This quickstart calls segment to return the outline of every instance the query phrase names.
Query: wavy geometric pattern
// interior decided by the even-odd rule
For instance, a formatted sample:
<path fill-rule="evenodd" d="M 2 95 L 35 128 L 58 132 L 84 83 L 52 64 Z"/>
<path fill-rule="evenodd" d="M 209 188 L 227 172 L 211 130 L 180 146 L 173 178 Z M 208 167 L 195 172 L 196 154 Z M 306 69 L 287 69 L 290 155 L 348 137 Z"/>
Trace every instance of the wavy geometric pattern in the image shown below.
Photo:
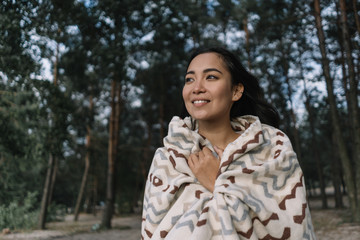
<path fill-rule="evenodd" d="M 251 116 L 242 116 L 231 123 L 235 131 L 244 131 L 235 141 L 227 146 L 223 153 L 215 186 L 214 192 L 210 192 L 199 183 L 188 166 L 187 158 L 191 153 L 200 151 L 205 145 L 215 152 L 209 141 L 191 129 L 196 128 L 189 117 L 184 119 L 175 116 L 170 123 L 168 136 L 164 138 L 164 146 L 156 151 L 149 173 L 146 185 L 143 207 L 142 239 L 200 240 L 215 239 L 261 239 L 265 240 L 286 239 L 315 239 L 310 214 L 306 200 L 304 178 L 295 154 L 288 138 L 284 133 L 277 129 L 261 123 L 257 117 Z"/>

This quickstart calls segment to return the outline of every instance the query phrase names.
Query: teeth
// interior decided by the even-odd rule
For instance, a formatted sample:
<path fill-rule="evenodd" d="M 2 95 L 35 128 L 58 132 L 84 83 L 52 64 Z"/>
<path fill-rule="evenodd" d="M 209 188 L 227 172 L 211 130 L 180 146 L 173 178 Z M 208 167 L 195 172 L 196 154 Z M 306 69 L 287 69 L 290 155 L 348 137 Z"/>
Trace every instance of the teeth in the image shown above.
<path fill-rule="evenodd" d="M 205 103 L 209 101 L 203 100 L 195 100 L 197 101 L 192 102 L 196 104 L 199 103 Z"/>

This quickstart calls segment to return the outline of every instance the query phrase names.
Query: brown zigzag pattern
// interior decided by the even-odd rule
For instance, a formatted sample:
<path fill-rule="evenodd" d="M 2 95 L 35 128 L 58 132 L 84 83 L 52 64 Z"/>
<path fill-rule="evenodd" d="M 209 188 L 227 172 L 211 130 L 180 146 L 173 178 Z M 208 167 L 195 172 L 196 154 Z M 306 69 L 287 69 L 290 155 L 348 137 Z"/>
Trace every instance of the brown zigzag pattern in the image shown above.
<path fill-rule="evenodd" d="M 246 116 L 232 122 L 233 129 L 244 130 L 244 126 L 248 129 L 235 144 L 230 144 L 220 164 L 214 194 L 207 192 L 195 179 L 187 163 L 187 156 L 192 150 L 207 147 L 211 148 L 211 143 L 192 131 L 197 126 L 186 125 L 191 119 L 184 121 L 176 117 L 171 123 L 169 134 L 164 141 L 164 147 L 159 149 L 162 154 L 155 155 L 150 171 L 145 190 L 141 234 L 141 239 L 148 240 L 152 238 L 163 239 L 174 236 L 174 240 L 181 240 L 195 238 L 199 239 L 212 229 L 212 236 L 216 238 L 257 239 L 267 240 L 302 239 L 307 236 L 307 240 L 315 239 L 306 202 L 303 175 L 294 154 L 283 154 L 294 151 L 288 138 L 283 132 L 268 125 L 262 125 L 256 117 Z M 250 200 L 254 200 L 258 207 L 256 213 L 247 210 L 251 202 L 244 199 L 247 193 L 252 193 L 253 186 L 263 186 L 264 191 L 257 191 Z M 275 204 L 266 205 L 269 197 L 266 193 L 272 194 Z M 274 185 L 274 181 L 284 181 L 288 184 L 286 188 L 278 185 Z M 238 194 L 237 187 L 243 187 L 242 194 Z M 227 221 L 222 221 L 224 216 L 227 220 L 229 215 L 233 217 Z M 241 180 L 236 178 L 241 175 Z M 268 166 L 266 160 L 270 160 Z"/>
<path fill-rule="evenodd" d="M 165 231 L 161 231 L 160 234 L 161 238 L 165 238 L 167 236 L 168 232 L 164 230 Z"/>
<path fill-rule="evenodd" d="M 179 187 L 175 186 L 174 185 L 174 189 L 169 193 L 171 194 L 175 194 L 179 189 Z"/>
<path fill-rule="evenodd" d="M 170 194 L 174 194 L 178 191 L 179 187 L 175 186 L 174 187 L 172 191 L 170 191 Z M 165 192 L 170 188 L 170 185 L 169 185 L 162 191 Z"/>
<path fill-rule="evenodd" d="M 149 231 L 146 229 L 145 230 L 145 231 L 148 237 L 151 238 L 153 234 Z"/>
<path fill-rule="evenodd" d="M 300 215 L 295 215 L 293 218 L 295 223 L 302 224 L 302 223 L 305 218 L 307 204 L 305 202 L 302 206 L 302 214 Z"/>
<path fill-rule="evenodd" d="M 303 174 L 301 174 L 300 178 L 300 182 L 297 183 L 291 191 L 291 194 L 286 195 L 284 199 L 280 202 L 279 207 L 280 209 L 285 210 L 286 210 L 286 206 L 285 204 L 286 200 L 290 199 L 295 198 L 296 194 L 296 191 L 297 187 L 302 187 L 303 185 Z"/>
<path fill-rule="evenodd" d="M 232 154 L 231 154 L 227 161 L 223 162 L 221 166 L 220 167 L 219 171 L 217 175 L 217 178 L 221 173 L 221 168 L 226 166 L 230 164 L 233 161 L 234 157 L 235 154 L 244 153 L 246 150 L 249 144 L 256 143 L 260 142 L 259 141 L 259 137 L 262 133 L 262 131 L 257 132 L 252 140 L 250 140 L 241 147 L 242 148 L 237 150 Z"/>
<path fill-rule="evenodd" d="M 250 174 L 254 172 L 255 171 L 247 168 L 244 168 L 243 170 L 242 168 L 242 172 L 246 174 Z"/>
<path fill-rule="evenodd" d="M 171 155 L 169 158 L 170 161 L 173 166 L 174 169 L 176 167 L 176 163 L 173 157 Z"/>
<path fill-rule="evenodd" d="M 276 238 L 268 234 L 263 238 L 259 239 L 262 240 L 283 240 L 288 239 L 290 238 L 290 234 L 291 234 L 290 228 L 286 227 L 283 232 L 283 234 L 280 238 Z"/>
<path fill-rule="evenodd" d="M 200 227 L 206 224 L 207 220 L 205 219 L 203 220 L 199 220 L 196 225 L 196 226 Z"/>
<path fill-rule="evenodd" d="M 275 213 L 274 213 L 266 220 L 262 221 L 257 217 L 256 217 L 252 219 L 252 223 L 254 223 L 255 219 L 256 220 L 260 221 L 265 227 L 271 220 L 278 220 L 279 218 L 277 214 Z M 247 238 L 250 238 L 253 232 L 253 227 L 251 227 L 247 232 L 243 232 L 239 231 L 236 233 L 239 234 Z M 275 238 L 270 238 L 272 237 L 268 234 L 264 239 L 277 239 Z M 286 228 L 284 231 L 285 232 Z M 290 232 L 289 233 L 290 235 Z M 284 234 L 283 235 L 284 237 Z M 267 237 L 269 238 L 266 238 Z"/>
<path fill-rule="evenodd" d="M 196 198 L 200 199 L 201 192 L 202 194 L 203 192 L 199 190 L 198 189 L 195 193 Z"/>
<path fill-rule="evenodd" d="M 252 220 L 253 224 L 255 220 L 261 221 L 260 222 L 265 226 L 272 220 L 279 220 L 279 218 L 277 214 L 275 213 L 273 213 L 269 218 L 263 221 L 260 220 L 258 216 L 254 217 Z"/>
<path fill-rule="evenodd" d="M 231 176 L 226 179 L 230 180 L 231 183 L 235 183 L 235 176 Z"/>
<path fill-rule="evenodd" d="M 276 151 L 274 157 L 276 160 L 277 156 L 278 158 L 281 152 L 280 148 L 279 150 Z"/>
<path fill-rule="evenodd" d="M 253 232 L 253 227 L 251 227 L 247 232 L 239 231 L 236 233 L 239 234 L 244 237 L 248 239 L 250 238 Z"/>
<path fill-rule="evenodd" d="M 275 133 L 277 134 L 275 135 L 284 137 L 285 136 L 284 133 L 280 132 Z"/>
<path fill-rule="evenodd" d="M 197 226 L 199 227 L 205 225 L 207 221 L 205 218 L 204 220 L 200 220 L 197 222 Z M 203 209 L 201 213 L 201 214 L 205 213 L 209 211 L 209 207 L 207 207 Z"/>
<path fill-rule="evenodd" d="M 186 160 L 188 159 L 182 154 L 176 151 L 175 149 L 169 148 L 168 150 L 169 152 L 173 152 L 176 157 L 178 158 L 182 158 Z M 172 156 L 170 156 L 170 160 L 174 168 L 175 168 L 176 164 L 176 163 Z"/>

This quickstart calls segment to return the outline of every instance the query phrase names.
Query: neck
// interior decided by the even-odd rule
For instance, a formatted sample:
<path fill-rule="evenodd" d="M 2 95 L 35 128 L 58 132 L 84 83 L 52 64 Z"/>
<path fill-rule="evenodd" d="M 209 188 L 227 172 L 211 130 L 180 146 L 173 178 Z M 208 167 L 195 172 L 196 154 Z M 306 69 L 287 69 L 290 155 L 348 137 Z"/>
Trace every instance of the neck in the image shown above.
<path fill-rule="evenodd" d="M 210 141 L 212 145 L 222 149 L 225 149 L 227 145 L 235 140 L 239 135 L 233 130 L 231 126 L 230 122 L 229 120 L 227 124 L 221 123 L 219 123 L 199 122 L 199 134 L 200 134 Z"/>

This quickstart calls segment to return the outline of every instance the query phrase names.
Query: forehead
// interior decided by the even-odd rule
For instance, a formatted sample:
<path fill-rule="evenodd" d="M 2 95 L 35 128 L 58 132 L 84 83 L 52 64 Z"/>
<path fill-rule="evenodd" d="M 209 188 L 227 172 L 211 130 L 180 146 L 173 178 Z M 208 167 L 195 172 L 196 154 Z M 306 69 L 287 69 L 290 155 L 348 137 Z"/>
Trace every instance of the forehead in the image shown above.
<path fill-rule="evenodd" d="M 209 68 L 215 68 L 219 69 L 226 70 L 226 67 L 224 62 L 220 55 L 219 54 L 210 52 L 212 53 L 205 53 L 197 55 L 195 58 L 193 58 L 189 65 L 188 70 L 192 70 L 193 71 L 197 70 L 201 70 Z"/>

